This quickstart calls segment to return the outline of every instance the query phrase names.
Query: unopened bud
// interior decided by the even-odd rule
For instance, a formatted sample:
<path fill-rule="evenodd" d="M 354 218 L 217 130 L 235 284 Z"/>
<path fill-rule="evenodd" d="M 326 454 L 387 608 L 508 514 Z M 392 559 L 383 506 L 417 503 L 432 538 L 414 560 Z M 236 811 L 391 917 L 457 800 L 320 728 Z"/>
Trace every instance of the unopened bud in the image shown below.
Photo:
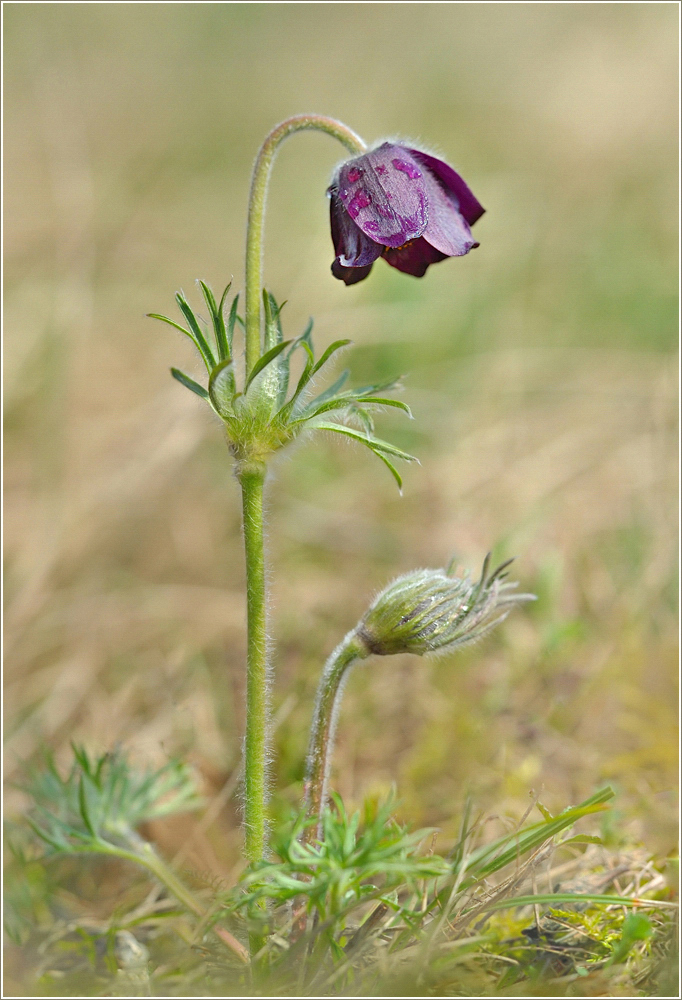
<path fill-rule="evenodd" d="M 506 617 L 514 604 L 535 600 L 535 595 L 516 592 L 517 583 L 506 582 L 508 561 L 489 574 L 490 554 L 485 559 L 480 579 L 474 582 L 469 575 L 450 575 L 449 569 L 415 571 L 398 578 L 379 594 L 357 627 L 356 635 L 371 654 L 388 655 L 407 652 L 419 655 L 460 646 L 480 638 Z"/>

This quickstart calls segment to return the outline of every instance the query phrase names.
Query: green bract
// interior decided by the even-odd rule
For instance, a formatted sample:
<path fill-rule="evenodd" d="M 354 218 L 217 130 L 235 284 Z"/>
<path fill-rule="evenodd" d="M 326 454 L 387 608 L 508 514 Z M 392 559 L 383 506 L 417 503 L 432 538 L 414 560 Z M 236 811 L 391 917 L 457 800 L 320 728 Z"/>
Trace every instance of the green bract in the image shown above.
<path fill-rule="evenodd" d="M 207 369 L 208 385 L 204 386 L 173 367 L 172 376 L 207 402 L 224 423 L 230 448 L 241 467 L 262 463 L 272 454 L 288 444 L 304 431 L 323 430 L 341 434 L 368 447 L 389 469 L 401 488 L 403 481 L 390 458 L 415 461 L 414 457 L 374 435 L 372 413 L 382 406 L 396 407 L 411 416 L 410 408 L 404 402 L 379 395 L 397 387 L 399 380 L 347 390 L 343 389 L 350 372 L 344 371 L 331 386 L 314 396 L 313 389 L 315 378 L 339 350 L 351 343 L 347 338 L 335 341 L 316 359 L 311 336 L 313 324 L 311 319 L 303 334 L 296 339 L 284 340 L 280 316 L 284 303 L 278 305 L 271 293 L 263 290 L 265 329 L 263 354 L 244 378 L 242 387 L 238 388 L 233 345 L 235 326 L 244 324 L 238 313 L 238 295 L 234 298 L 226 320 L 224 312 L 230 286 L 225 289 L 219 303 L 206 283 L 200 281 L 201 287 L 210 316 L 215 346 L 211 345 L 200 320 L 180 292 L 175 299 L 188 325 L 183 326 L 160 314 L 147 314 L 174 326 L 193 341 Z M 303 370 L 295 383 L 291 376 L 291 362 L 297 350 L 303 358 Z"/>

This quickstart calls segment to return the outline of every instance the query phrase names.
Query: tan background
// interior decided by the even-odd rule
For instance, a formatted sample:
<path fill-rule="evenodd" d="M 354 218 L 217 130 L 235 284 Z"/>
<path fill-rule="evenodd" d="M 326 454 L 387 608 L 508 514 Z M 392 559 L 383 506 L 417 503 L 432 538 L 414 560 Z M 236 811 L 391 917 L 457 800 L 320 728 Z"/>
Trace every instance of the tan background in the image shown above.
<path fill-rule="evenodd" d="M 64 761 L 72 738 L 99 752 L 120 743 L 143 763 L 182 753 L 196 764 L 209 797 L 228 782 L 239 760 L 243 710 L 244 604 L 238 497 L 220 430 L 192 395 L 169 379 L 169 365 L 199 372 L 190 346 L 144 313 L 173 311 L 172 293 L 180 286 L 198 302 L 194 279 L 240 284 L 250 163 L 267 129 L 289 114 L 312 110 L 340 117 L 367 139 L 405 135 L 438 150 L 461 171 L 489 212 L 475 228 L 482 247 L 465 259 L 444 261 L 419 282 L 378 263 L 370 279 L 351 290 L 333 280 L 324 191 L 339 151 L 326 136 L 301 136 L 286 146 L 276 167 L 267 226 L 266 282 L 286 305 L 285 330 L 295 336 L 312 313 L 319 348 L 344 335 L 356 343 L 346 356 L 357 382 L 407 372 L 405 396 L 418 419 L 382 416 L 379 432 L 418 454 L 423 466 L 407 468 L 403 498 L 375 458 L 334 441 L 317 439 L 281 458 L 273 471 L 269 496 L 276 709 L 280 710 L 273 769 L 275 816 L 297 799 L 314 688 L 324 658 L 378 590 L 397 572 L 445 562 L 453 551 L 475 570 L 490 546 L 500 558 L 517 554 L 516 575 L 541 598 L 475 649 L 433 662 L 402 657 L 370 662 L 350 682 L 341 723 L 335 782 L 351 805 L 398 782 L 404 818 L 453 830 L 467 789 L 480 806 L 518 818 L 532 788 L 557 809 L 611 780 L 619 790 L 620 829 L 662 852 L 673 844 L 676 726 L 675 517 L 677 5 L 615 4 L 14 5 L 6 8 L 5 473 L 7 760 L 12 777 L 48 743 Z M 192 843 L 193 864 L 225 874 L 239 858 L 235 800 Z M 153 831 L 167 850 L 184 843 L 195 820 L 183 817 Z"/>

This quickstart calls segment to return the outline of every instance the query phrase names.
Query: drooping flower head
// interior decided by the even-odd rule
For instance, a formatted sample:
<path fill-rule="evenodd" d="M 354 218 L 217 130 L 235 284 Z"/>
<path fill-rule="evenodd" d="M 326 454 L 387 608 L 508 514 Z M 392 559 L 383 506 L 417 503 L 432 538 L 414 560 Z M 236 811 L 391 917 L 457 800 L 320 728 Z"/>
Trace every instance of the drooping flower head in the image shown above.
<path fill-rule="evenodd" d="M 470 228 L 485 211 L 461 177 L 446 162 L 419 150 L 387 142 L 363 155 L 346 162 L 339 168 L 329 189 L 332 238 L 336 254 L 332 269 L 334 276 L 350 285 L 366 278 L 375 260 L 383 256 L 392 267 L 418 277 L 423 276 L 429 265 L 449 257 L 465 255 L 479 244 L 473 239 Z"/>

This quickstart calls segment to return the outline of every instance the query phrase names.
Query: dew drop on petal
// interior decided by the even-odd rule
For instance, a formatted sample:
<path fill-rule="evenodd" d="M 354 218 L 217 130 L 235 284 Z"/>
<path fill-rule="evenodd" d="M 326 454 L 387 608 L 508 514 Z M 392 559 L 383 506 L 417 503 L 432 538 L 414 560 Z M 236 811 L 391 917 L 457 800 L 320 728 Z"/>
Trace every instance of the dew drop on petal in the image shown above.
<path fill-rule="evenodd" d="M 347 209 L 352 218 L 356 218 L 360 211 L 370 205 L 371 199 L 368 193 L 364 189 L 360 188 L 355 194 L 348 205 Z"/>
<path fill-rule="evenodd" d="M 383 164 L 378 164 L 375 169 L 376 173 L 380 175 L 386 174 L 387 170 L 387 169 L 385 165 Z"/>
<path fill-rule="evenodd" d="M 357 167 L 351 167 L 347 175 L 349 183 L 354 183 L 360 179 L 363 174 L 363 170 Z"/>
<path fill-rule="evenodd" d="M 409 179 L 418 179 L 423 175 L 416 165 L 401 159 L 395 158 L 391 162 L 395 169 L 404 173 L 407 175 Z"/>

